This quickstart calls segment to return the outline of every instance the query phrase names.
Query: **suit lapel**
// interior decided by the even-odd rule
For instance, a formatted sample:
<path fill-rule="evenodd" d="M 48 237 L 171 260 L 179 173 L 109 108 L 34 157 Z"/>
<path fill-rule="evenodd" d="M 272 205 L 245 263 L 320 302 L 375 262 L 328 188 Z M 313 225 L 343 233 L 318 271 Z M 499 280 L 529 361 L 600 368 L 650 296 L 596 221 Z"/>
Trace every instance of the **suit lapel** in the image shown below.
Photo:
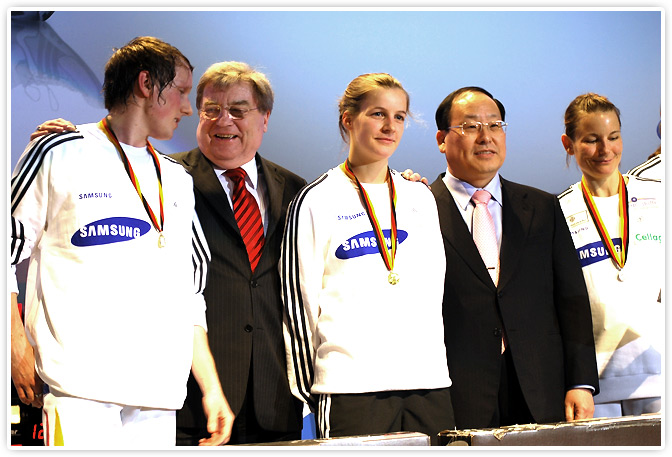
<path fill-rule="evenodd" d="M 227 226 L 235 232 L 239 232 L 238 226 L 236 221 L 228 199 L 219 179 L 216 175 L 211 164 L 199 149 L 194 149 L 187 154 L 184 158 L 184 165 L 188 172 L 193 177 L 194 186 L 203 197 L 208 204 L 223 221 Z"/>
<path fill-rule="evenodd" d="M 262 172 L 266 183 L 268 199 L 268 224 L 266 237 L 270 238 L 274 232 L 278 227 L 278 222 L 282 220 L 284 215 L 282 214 L 285 182 L 285 178 L 280 174 L 272 164 L 257 154 L 257 159 L 261 165 Z M 279 228 L 284 231 L 284 226 Z"/>
<path fill-rule="evenodd" d="M 442 175 L 431 185 L 432 190 L 435 195 L 439 214 L 439 220 L 444 239 L 463 260 L 480 280 L 494 288 L 494 284 L 473 241 L 473 238 L 458 208 L 452 195 L 443 182 Z M 449 263 L 451 260 L 448 258 L 445 260 Z"/>
<path fill-rule="evenodd" d="M 527 199 L 528 195 L 526 191 L 514 187 L 500 176 L 502 187 L 503 208 L 502 223 L 502 240 L 500 252 L 500 286 L 504 285 L 510 280 L 517 268 L 522 248 L 526 242 L 534 213 L 533 207 L 528 203 Z"/>

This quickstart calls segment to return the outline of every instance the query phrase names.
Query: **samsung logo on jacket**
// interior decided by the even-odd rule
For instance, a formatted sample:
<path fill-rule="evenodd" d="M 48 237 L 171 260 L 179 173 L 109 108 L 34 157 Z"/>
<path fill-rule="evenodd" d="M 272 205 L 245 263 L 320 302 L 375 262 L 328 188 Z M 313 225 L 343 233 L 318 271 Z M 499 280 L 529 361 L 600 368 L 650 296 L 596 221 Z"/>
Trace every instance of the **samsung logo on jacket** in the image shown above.
<path fill-rule="evenodd" d="M 120 217 L 112 217 L 92 222 L 82 227 L 74 233 L 71 239 L 72 244 L 79 247 L 91 246 L 108 244 L 132 240 L 138 238 L 146 233 L 150 230 L 151 226 L 148 222 L 134 218 Z"/>
<path fill-rule="evenodd" d="M 340 259 L 345 259 L 354 258 L 370 254 L 374 254 L 379 255 L 378 244 L 374 233 L 372 230 L 352 237 L 342 243 L 336 251 L 335 256 Z M 408 233 L 402 230 L 397 230 L 397 241 L 399 245 L 408 238 Z M 391 230 L 383 230 L 383 235 L 385 239 L 388 249 L 391 248 Z"/>
<path fill-rule="evenodd" d="M 97 198 L 112 198 L 112 194 L 109 192 L 92 192 L 88 193 L 81 193 L 79 194 L 79 198 L 80 200 L 84 199 Z"/>
<path fill-rule="evenodd" d="M 582 267 L 585 267 L 609 258 L 609 254 L 601 240 L 597 242 L 588 244 L 576 250 Z M 619 238 L 612 239 L 616 252 L 620 252 L 621 239 Z"/>

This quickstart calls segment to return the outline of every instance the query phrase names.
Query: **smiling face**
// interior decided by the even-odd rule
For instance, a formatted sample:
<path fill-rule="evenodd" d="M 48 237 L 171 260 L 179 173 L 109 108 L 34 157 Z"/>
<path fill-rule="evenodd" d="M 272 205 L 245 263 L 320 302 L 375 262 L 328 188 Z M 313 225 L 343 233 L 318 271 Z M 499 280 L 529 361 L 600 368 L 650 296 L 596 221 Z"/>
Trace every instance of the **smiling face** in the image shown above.
<path fill-rule="evenodd" d="M 361 104 L 360 110 L 356 115 L 346 111 L 343 115 L 343 124 L 349 133 L 350 151 L 349 157 L 350 161 L 356 164 L 367 164 L 389 159 L 396 149 L 403 135 L 407 113 L 408 99 L 406 93 L 401 89 L 394 88 L 390 89 L 383 88 L 370 91 Z"/>
<path fill-rule="evenodd" d="M 158 87 L 154 86 L 154 90 L 151 95 L 152 99 L 151 103 L 148 103 L 146 108 L 148 115 L 147 117 L 149 125 L 149 136 L 159 140 L 168 140 L 172 138 L 174 132 L 183 116 L 190 116 L 193 112 L 188 96 L 192 88 L 192 73 L 190 69 L 182 65 L 176 66 L 176 72 L 174 80 L 159 95 Z"/>
<path fill-rule="evenodd" d="M 447 131 L 441 130 L 437 132 L 437 142 L 440 150 L 445 156 L 450 173 L 457 178 L 479 188 L 485 187 L 494 177 L 503 164 L 506 156 L 506 135 L 503 131 L 492 133 L 488 127 L 475 134 L 463 134 L 460 128 L 452 128 Z M 501 114 L 495 102 L 488 96 L 480 92 L 467 91 L 453 101 L 449 122 L 450 126 L 457 126 L 466 121 L 473 121 L 485 123 L 501 120 Z"/>
<path fill-rule="evenodd" d="M 584 114 L 578 122 L 572 138 L 566 135 L 562 135 L 562 141 L 567 153 L 574 156 L 580 169 L 588 181 L 599 183 L 617 176 L 623 148 L 620 123 L 617 114 L 613 111 L 598 111 Z"/>
<path fill-rule="evenodd" d="M 263 112 L 257 109 L 258 105 L 252 88 L 249 83 L 238 83 L 222 89 L 217 89 L 210 84 L 204 88 L 201 107 L 211 104 L 216 104 L 222 107 L 235 107 L 251 109 L 243 119 L 232 119 L 225 109 L 220 116 L 217 120 L 209 120 L 200 114 L 197 132 L 197 142 L 202 153 L 217 166 L 226 169 L 236 168 L 252 160 L 260 146 L 267 128 L 270 111 Z"/>

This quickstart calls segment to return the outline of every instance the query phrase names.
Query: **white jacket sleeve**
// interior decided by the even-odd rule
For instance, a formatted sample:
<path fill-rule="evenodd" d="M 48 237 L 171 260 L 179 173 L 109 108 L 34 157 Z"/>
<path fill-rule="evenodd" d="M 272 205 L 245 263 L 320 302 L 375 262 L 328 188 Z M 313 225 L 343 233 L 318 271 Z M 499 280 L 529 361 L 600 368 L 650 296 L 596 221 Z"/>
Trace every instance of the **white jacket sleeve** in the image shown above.
<path fill-rule="evenodd" d="M 286 350 L 288 378 L 291 391 L 298 398 L 309 405 L 314 410 L 315 404 L 311 394 L 314 377 L 315 351 L 319 344 L 316 334 L 317 321 L 320 313 L 319 300 L 324 269 L 324 246 L 320 246 L 314 227 L 313 213 L 305 197 L 309 186 L 297 195 L 289 207 L 279 264 L 284 309 L 283 328 Z"/>
<path fill-rule="evenodd" d="M 194 269 L 194 287 L 195 299 L 193 320 L 194 318 L 194 325 L 202 327 L 207 332 L 208 328 L 206 318 L 206 303 L 203 294 L 207 281 L 208 270 L 211 258 L 209 247 L 196 212 L 194 211 L 192 226 L 192 258 Z"/>
<path fill-rule="evenodd" d="M 16 265 L 30 257 L 32 251 L 39 242 L 40 237 L 47 225 L 47 217 L 49 201 L 49 171 L 51 167 L 51 155 L 50 150 L 54 143 L 54 135 L 47 135 L 29 143 L 14 169 L 11 180 L 11 194 L 10 198 L 11 210 L 10 245 L 10 265 Z"/>

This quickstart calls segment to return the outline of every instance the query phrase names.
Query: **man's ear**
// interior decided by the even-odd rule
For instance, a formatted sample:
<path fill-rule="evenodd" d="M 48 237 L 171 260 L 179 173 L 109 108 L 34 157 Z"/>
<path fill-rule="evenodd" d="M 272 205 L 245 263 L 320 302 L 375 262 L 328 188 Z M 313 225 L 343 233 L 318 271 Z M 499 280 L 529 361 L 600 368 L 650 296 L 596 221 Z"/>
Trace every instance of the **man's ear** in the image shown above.
<path fill-rule="evenodd" d="M 436 136 L 437 143 L 440 151 L 441 153 L 445 153 L 445 142 L 446 132 L 442 130 L 438 130 Z"/>
<path fill-rule="evenodd" d="M 138 88 L 139 93 L 145 98 L 150 98 L 153 91 L 153 87 L 151 79 L 148 70 L 144 70 L 139 73 L 137 78 Z"/>
<path fill-rule="evenodd" d="M 264 127 L 263 129 L 265 134 L 267 131 L 268 123 L 270 116 L 271 112 L 270 111 L 266 111 L 263 116 Z"/>

